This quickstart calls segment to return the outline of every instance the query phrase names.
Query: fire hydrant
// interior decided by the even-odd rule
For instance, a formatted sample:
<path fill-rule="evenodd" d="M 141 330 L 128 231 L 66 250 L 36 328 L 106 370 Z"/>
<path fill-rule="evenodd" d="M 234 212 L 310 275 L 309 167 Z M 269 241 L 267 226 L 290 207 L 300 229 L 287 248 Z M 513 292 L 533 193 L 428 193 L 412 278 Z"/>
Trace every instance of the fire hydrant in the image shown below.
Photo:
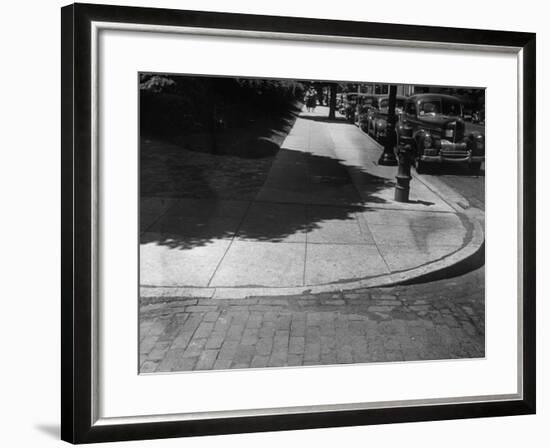
<path fill-rule="evenodd" d="M 396 180 L 395 194 L 394 199 L 399 202 L 409 202 L 409 197 L 411 174 L 411 167 L 413 155 L 411 145 L 404 145 L 398 147 L 398 170 Z"/>

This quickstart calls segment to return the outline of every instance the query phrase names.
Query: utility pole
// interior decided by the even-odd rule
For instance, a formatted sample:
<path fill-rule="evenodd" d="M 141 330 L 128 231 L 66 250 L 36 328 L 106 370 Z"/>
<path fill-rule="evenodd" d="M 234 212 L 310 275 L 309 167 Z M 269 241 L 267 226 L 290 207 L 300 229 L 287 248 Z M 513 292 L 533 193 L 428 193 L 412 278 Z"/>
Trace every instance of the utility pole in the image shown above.
<path fill-rule="evenodd" d="M 329 119 L 335 120 L 333 119 L 335 119 L 337 90 L 337 84 L 335 83 L 330 83 L 329 87 L 330 91 L 329 96 L 330 94 L 329 101 Z"/>
<path fill-rule="evenodd" d="M 378 161 L 378 165 L 394 166 L 398 165 L 397 159 L 394 150 L 396 142 L 395 126 L 397 121 L 395 111 L 397 86 L 392 84 L 389 88 L 388 114 L 384 150 Z"/>

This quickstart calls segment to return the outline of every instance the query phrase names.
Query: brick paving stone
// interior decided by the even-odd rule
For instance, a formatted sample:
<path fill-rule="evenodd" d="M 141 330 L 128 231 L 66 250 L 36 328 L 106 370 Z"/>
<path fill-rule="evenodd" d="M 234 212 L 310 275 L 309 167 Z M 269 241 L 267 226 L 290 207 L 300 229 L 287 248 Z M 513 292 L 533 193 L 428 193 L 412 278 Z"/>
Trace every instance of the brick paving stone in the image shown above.
<path fill-rule="evenodd" d="M 243 330 L 242 337 L 258 336 L 259 332 L 259 328 L 253 328 L 245 327 Z"/>
<path fill-rule="evenodd" d="M 321 346 L 319 342 L 313 341 L 311 342 L 306 342 L 304 354 L 304 361 L 319 361 L 321 350 Z"/>
<path fill-rule="evenodd" d="M 304 353 L 305 347 L 305 339 L 304 337 L 300 337 L 292 336 L 289 340 L 289 348 L 288 350 L 289 354 L 293 354 L 300 355 Z"/>
<path fill-rule="evenodd" d="M 235 356 L 238 345 L 238 341 L 234 341 L 226 340 L 223 344 L 221 349 L 218 355 L 218 360 L 221 360 L 226 359 L 230 360 Z"/>
<path fill-rule="evenodd" d="M 324 336 L 334 336 L 336 329 L 335 323 L 333 321 L 329 321 L 329 322 L 322 323 L 324 324 L 319 328 L 319 333 L 321 337 Z"/>
<path fill-rule="evenodd" d="M 193 332 L 197 329 L 200 324 L 202 320 L 202 315 L 193 315 L 186 320 L 182 327 L 182 331 L 185 332 Z"/>
<path fill-rule="evenodd" d="M 250 335 L 243 335 L 242 339 L 241 340 L 241 344 L 247 346 L 252 346 L 256 345 L 259 339 L 257 335 L 252 335 L 254 334 Z"/>
<path fill-rule="evenodd" d="M 338 364 L 338 360 L 337 357 L 336 352 L 331 352 L 326 354 L 322 354 L 320 358 L 320 364 L 325 365 L 334 365 Z"/>
<path fill-rule="evenodd" d="M 216 360 L 218 354 L 218 350 L 206 350 L 201 353 L 199 358 L 195 367 L 196 370 L 208 370 L 212 369 Z"/>
<path fill-rule="evenodd" d="M 259 338 L 273 338 L 276 330 L 275 330 L 274 326 L 269 326 L 268 323 L 264 323 L 264 325 L 259 330 L 258 334 Z"/>
<path fill-rule="evenodd" d="M 168 351 L 170 347 L 170 342 L 164 342 L 160 343 L 157 343 L 152 350 L 148 353 L 147 358 L 149 360 L 155 361 L 159 361 L 162 360 Z"/>
<path fill-rule="evenodd" d="M 227 317 L 221 316 L 215 324 L 214 327 L 214 331 L 219 332 L 223 332 L 225 333 L 229 328 L 231 319 Z"/>
<path fill-rule="evenodd" d="M 402 302 L 398 300 L 377 300 L 373 302 L 374 305 L 383 306 L 391 306 L 393 307 L 402 305 Z"/>
<path fill-rule="evenodd" d="M 150 361 L 144 361 L 140 367 L 140 373 L 142 373 L 142 374 L 155 372 L 158 367 L 159 363 L 158 362 Z"/>
<path fill-rule="evenodd" d="M 184 331 L 182 330 L 176 337 L 173 342 L 171 346 L 171 350 L 172 349 L 186 348 L 191 340 L 193 336 L 194 332 L 192 331 Z"/>
<path fill-rule="evenodd" d="M 388 312 L 392 311 L 394 307 L 393 306 L 379 305 L 371 305 L 373 306 L 369 306 L 367 310 L 370 312 L 382 312 L 380 313 Z"/>
<path fill-rule="evenodd" d="M 215 312 L 217 307 L 213 305 L 212 306 L 200 305 L 196 305 L 194 306 L 190 306 L 186 308 L 187 312 L 191 313 L 195 313 L 204 312 L 204 313 L 211 312 Z"/>
<path fill-rule="evenodd" d="M 250 367 L 253 368 L 260 368 L 267 367 L 268 365 L 269 360 L 269 356 L 258 355 L 254 355 L 251 362 Z"/>
<path fill-rule="evenodd" d="M 238 345 L 236 349 L 233 358 L 233 362 L 232 366 L 237 365 L 241 366 L 246 365 L 250 367 L 251 362 L 255 353 L 255 348 L 251 346 Z"/>
<path fill-rule="evenodd" d="M 290 335 L 291 334 L 287 331 L 282 330 L 284 331 L 276 331 L 275 335 L 273 339 L 273 351 L 288 351 Z"/>
<path fill-rule="evenodd" d="M 320 327 L 316 326 L 307 326 L 306 329 L 306 339 L 311 340 L 319 340 L 321 335 L 321 332 Z"/>
<path fill-rule="evenodd" d="M 246 328 L 249 329 L 257 329 L 261 328 L 262 318 L 261 314 L 255 314 L 250 316 L 246 324 Z"/>
<path fill-rule="evenodd" d="M 344 347 L 340 347 L 339 348 L 336 353 L 336 358 L 338 363 L 348 364 L 353 362 L 353 360 L 352 351 L 350 347 Z"/>
<path fill-rule="evenodd" d="M 226 335 L 226 339 L 229 340 L 235 340 L 237 341 L 241 339 L 243 331 L 244 331 L 244 325 L 231 325 L 227 331 Z"/>
<path fill-rule="evenodd" d="M 186 349 L 172 349 L 163 356 L 163 358 L 160 362 L 156 370 L 160 372 L 167 371 L 172 371 L 177 369 L 182 358 L 183 353 Z"/>
<path fill-rule="evenodd" d="M 206 343 L 206 339 L 192 339 L 188 345 L 186 349 L 183 354 L 183 357 L 196 357 L 200 356 L 204 348 Z"/>
<path fill-rule="evenodd" d="M 434 283 L 324 294 L 280 298 L 218 299 L 146 298 L 140 307 L 140 373 L 198 369 L 202 370 L 215 369 L 276 367 L 326 364 L 447 359 L 485 356 L 483 274 L 482 269 L 461 278 L 442 280 Z"/>
<path fill-rule="evenodd" d="M 230 368 L 232 361 L 231 359 L 217 359 L 214 364 L 213 370 L 225 370 Z"/>
<path fill-rule="evenodd" d="M 303 365 L 303 355 L 297 354 L 292 354 L 288 353 L 286 365 L 289 366 L 299 366 Z"/>
<path fill-rule="evenodd" d="M 266 304 L 272 306 L 274 305 L 287 306 L 289 303 L 288 299 L 282 299 L 264 298 L 260 298 L 258 301 L 259 304 Z"/>
<path fill-rule="evenodd" d="M 351 293 L 345 292 L 344 295 L 345 298 L 350 299 L 358 299 L 364 297 L 364 295 L 360 293 Z"/>
<path fill-rule="evenodd" d="M 198 359 L 197 357 L 187 357 L 185 358 L 181 358 L 177 364 L 172 368 L 172 371 L 189 371 L 194 369 Z"/>
<path fill-rule="evenodd" d="M 212 332 L 214 328 L 214 323 L 212 322 L 202 322 L 198 327 L 194 334 L 194 338 L 208 338 Z"/>
<path fill-rule="evenodd" d="M 140 356 L 141 355 L 147 355 L 154 347 L 157 341 L 158 337 L 146 337 L 140 342 L 139 347 Z"/>
<path fill-rule="evenodd" d="M 385 357 L 387 361 L 401 361 L 404 359 L 403 355 L 400 350 L 394 350 L 396 351 L 391 350 L 387 350 L 385 353 Z"/>
<path fill-rule="evenodd" d="M 275 322 L 275 328 L 278 330 L 288 330 L 290 329 L 291 319 L 291 315 L 289 314 L 279 315 Z"/>
<path fill-rule="evenodd" d="M 280 349 L 282 350 L 274 350 L 271 355 L 268 362 L 268 366 L 271 367 L 279 367 L 284 366 L 287 364 L 287 360 L 288 352 L 285 350 Z"/>
<path fill-rule="evenodd" d="M 258 355 L 268 355 L 271 353 L 273 346 L 273 338 L 260 338 L 257 343 L 255 347 L 256 347 L 256 351 Z"/>
<path fill-rule="evenodd" d="M 470 336 L 475 336 L 479 334 L 475 326 L 468 321 L 464 322 L 461 325 L 464 331 Z"/>
<path fill-rule="evenodd" d="M 290 328 L 290 332 L 291 336 L 296 337 L 301 337 L 305 336 L 306 330 L 306 326 L 304 321 L 293 321 Z"/>
<path fill-rule="evenodd" d="M 208 349 L 219 349 L 222 345 L 225 340 L 225 334 L 223 333 L 212 333 L 206 343 L 205 348 Z"/>
<path fill-rule="evenodd" d="M 220 315 L 220 313 L 215 311 L 207 312 L 203 319 L 203 322 L 217 322 L 218 319 Z"/>
<path fill-rule="evenodd" d="M 321 348 L 321 354 L 327 354 L 336 349 L 336 344 L 337 342 L 335 337 L 331 336 L 321 336 L 320 340 Z"/>
<path fill-rule="evenodd" d="M 250 364 L 248 363 L 237 363 L 233 362 L 231 365 L 231 368 L 234 369 L 246 369 L 250 368 Z"/>

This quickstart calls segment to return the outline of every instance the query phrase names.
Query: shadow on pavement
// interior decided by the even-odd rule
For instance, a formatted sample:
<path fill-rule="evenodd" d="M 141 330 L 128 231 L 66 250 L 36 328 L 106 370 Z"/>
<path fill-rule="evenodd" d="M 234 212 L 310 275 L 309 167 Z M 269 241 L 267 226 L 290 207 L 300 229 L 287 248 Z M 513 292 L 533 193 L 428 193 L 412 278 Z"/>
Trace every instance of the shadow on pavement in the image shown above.
<path fill-rule="evenodd" d="M 330 118 L 325 116 L 309 115 L 305 113 L 301 115 L 300 114 L 300 118 L 307 120 L 318 122 L 327 123 L 346 123 L 351 124 L 346 118 L 342 116 L 333 118 Z"/>
<path fill-rule="evenodd" d="M 448 163 L 446 164 L 434 164 L 430 166 L 426 167 L 426 174 L 437 176 L 450 175 L 477 177 L 485 177 L 485 169 L 483 165 L 481 169 L 477 172 L 473 172 L 466 163 Z"/>
<path fill-rule="evenodd" d="M 285 149 L 279 149 L 278 160 L 283 162 L 276 180 L 271 179 L 272 159 L 247 159 L 232 157 L 190 153 L 179 148 L 160 144 L 166 158 L 142 156 L 142 173 L 141 186 L 142 195 L 140 239 L 142 243 L 154 243 L 175 248 L 190 248 L 205 245 L 216 240 L 236 237 L 246 240 L 277 242 L 294 242 L 304 234 L 318 227 L 318 223 L 335 220 L 356 220 L 355 212 L 368 210 L 366 204 L 387 202 L 374 194 L 393 185 L 393 181 L 365 172 L 359 167 L 344 166 L 338 159 Z M 173 202 L 160 213 L 149 210 L 147 203 L 156 199 L 169 198 Z M 364 186 L 361 196 L 352 181 L 351 175 Z"/>

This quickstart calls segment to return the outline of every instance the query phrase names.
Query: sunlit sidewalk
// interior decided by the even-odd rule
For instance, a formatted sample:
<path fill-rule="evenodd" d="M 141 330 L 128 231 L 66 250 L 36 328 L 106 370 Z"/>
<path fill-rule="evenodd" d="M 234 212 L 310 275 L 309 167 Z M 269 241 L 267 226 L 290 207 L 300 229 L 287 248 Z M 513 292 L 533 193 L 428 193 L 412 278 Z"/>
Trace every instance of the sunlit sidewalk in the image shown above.
<path fill-rule="evenodd" d="M 330 285 L 340 288 L 351 282 L 408 271 L 447 257 L 467 245 L 471 236 L 469 224 L 437 194 L 419 181 L 411 181 L 410 203 L 399 203 L 393 200 L 396 168 L 376 165 L 381 151 L 376 143 L 351 123 L 327 120 L 328 107 L 317 107 L 315 113 L 302 113 L 279 150 L 263 185 L 253 199 L 173 198 L 141 198 L 140 283 L 144 292 L 149 288 L 186 288 L 198 297 L 211 297 L 218 291 L 234 291 L 244 288 L 306 288 L 311 286 Z"/>

